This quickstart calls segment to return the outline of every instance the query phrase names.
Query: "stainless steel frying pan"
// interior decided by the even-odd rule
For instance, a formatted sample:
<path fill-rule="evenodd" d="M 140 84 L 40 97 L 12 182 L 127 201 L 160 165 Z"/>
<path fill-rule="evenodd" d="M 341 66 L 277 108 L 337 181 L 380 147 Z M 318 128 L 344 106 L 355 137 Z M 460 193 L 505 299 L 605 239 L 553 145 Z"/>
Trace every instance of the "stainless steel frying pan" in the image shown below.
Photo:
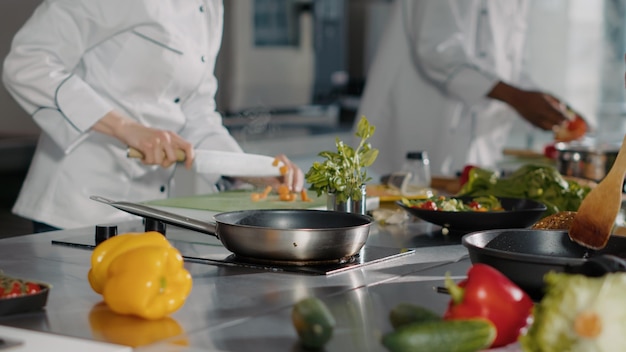
<path fill-rule="evenodd" d="M 216 214 L 214 218 L 215 223 L 197 220 L 137 203 L 110 200 L 99 196 L 92 196 L 91 199 L 110 205 L 120 210 L 149 219 L 155 219 L 165 223 L 212 235 L 218 238 L 224 247 L 239 257 L 261 260 L 303 262 L 311 262 L 337 260 L 350 257 L 358 253 L 365 243 L 369 235 L 369 230 L 373 219 L 367 216 L 352 213 L 317 210 L 291 209 L 233 211 Z"/>

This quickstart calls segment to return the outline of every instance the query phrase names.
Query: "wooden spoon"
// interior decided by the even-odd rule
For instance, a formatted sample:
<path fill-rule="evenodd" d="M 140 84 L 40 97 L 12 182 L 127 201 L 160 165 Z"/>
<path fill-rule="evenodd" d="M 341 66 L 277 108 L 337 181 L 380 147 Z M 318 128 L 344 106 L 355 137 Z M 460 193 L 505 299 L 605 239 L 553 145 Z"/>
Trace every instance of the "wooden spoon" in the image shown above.
<path fill-rule="evenodd" d="M 623 141 L 615 161 L 605 178 L 594 188 L 590 192 L 583 200 L 574 218 L 569 231 L 569 236 L 571 240 L 583 246 L 593 249 L 601 249 L 605 247 L 609 239 L 617 216 L 621 208 L 623 183 L 626 172 L 626 136 Z"/>

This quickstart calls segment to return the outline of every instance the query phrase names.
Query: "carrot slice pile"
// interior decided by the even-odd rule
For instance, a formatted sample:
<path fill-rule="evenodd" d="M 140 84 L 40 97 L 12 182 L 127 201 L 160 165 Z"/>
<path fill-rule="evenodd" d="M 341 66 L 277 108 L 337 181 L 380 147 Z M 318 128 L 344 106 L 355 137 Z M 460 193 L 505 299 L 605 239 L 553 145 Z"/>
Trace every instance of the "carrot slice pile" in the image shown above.
<path fill-rule="evenodd" d="M 266 199 L 272 190 L 272 186 L 269 186 L 268 184 L 262 193 L 256 193 L 256 192 L 251 194 L 251 201 L 256 202 L 262 199 Z"/>
<path fill-rule="evenodd" d="M 296 201 L 298 198 L 298 193 L 291 192 L 289 188 L 286 184 L 281 184 L 276 191 L 278 194 L 278 199 L 282 201 Z M 255 192 L 251 194 L 251 201 L 256 202 L 265 199 L 269 196 L 273 189 L 271 186 L 266 186 L 263 192 Z M 308 193 L 304 188 L 299 194 L 301 201 L 309 202 L 313 200 L 308 196 Z"/>

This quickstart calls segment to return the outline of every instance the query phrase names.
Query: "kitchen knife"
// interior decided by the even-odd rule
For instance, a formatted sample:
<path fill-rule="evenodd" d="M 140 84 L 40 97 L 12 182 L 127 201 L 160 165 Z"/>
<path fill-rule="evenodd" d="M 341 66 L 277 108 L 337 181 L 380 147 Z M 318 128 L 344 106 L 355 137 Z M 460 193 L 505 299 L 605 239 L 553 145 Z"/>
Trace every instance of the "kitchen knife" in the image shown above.
<path fill-rule="evenodd" d="M 226 176 L 268 177 L 281 175 L 280 168 L 284 163 L 280 162 L 275 166 L 273 157 L 256 154 L 222 151 L 202 150 L 196 150 L 193 165 L 194 170 L 199 173 L 203 173 L 218 174 Z M 126 155 L 130 158 L 143 159 L 143 154 L 135 148 L 129 148 Z M 176 150 L 177 160 L 180 162 L 185 161 L 185 153 L 181 150 Z"/>

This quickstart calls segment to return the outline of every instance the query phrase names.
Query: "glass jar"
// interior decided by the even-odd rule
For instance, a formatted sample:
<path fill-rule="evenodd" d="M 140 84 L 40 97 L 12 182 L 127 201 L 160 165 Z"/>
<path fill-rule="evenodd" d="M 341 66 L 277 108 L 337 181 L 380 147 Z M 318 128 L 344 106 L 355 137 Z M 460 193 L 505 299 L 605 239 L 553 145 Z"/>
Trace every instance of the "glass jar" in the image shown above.
<path fill-rule="evenodd" d="M 403 195 L 409 196 L 425 194 L 425 195 L 429 193 L 431 181 L 430 165 L 428 155 L 426 151 L 411 151 L 406 153 L 406 159 L 401 171 L 406 173 L 406 180 L 402 184 L 401 191 Z"/>

